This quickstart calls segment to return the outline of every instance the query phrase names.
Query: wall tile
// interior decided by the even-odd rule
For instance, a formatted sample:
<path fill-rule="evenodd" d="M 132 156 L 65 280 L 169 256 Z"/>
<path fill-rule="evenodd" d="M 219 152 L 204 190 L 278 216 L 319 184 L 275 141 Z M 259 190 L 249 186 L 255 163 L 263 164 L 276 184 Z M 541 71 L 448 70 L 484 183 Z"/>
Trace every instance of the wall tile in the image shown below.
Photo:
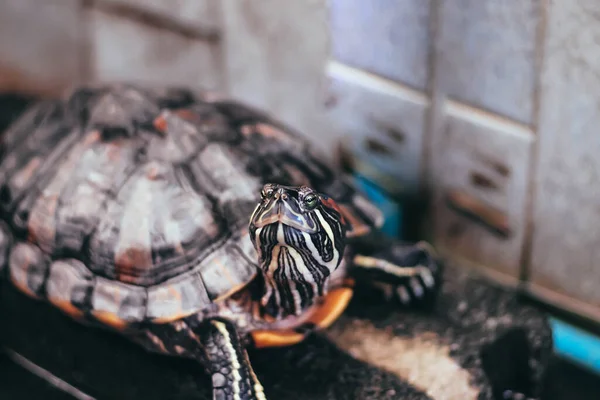
<path fill-rule="evenodd" d="M 167 30 L 155 28 L 96 10 L 89 10 L 92 33 L 92 75 L 97 80 L 130 80 L 162 84 L 177 84 L 214 89 L 222 89 L 223 83 L 219 56 L 214 46 L 209 43 L 180 36 Z"/>
<path fill-rule="evenodd" d="M 343 143 L 365 161 L 378 170 L 394 178 L 394 183 L 402 186 L 399 190 L 414 194 L 418 186 L 420 174 L 423 138 L 428 102 L 426 96 L 372 77 L 360 71 L 333 63 L 329 70 L 330 84 L 329 96 L 332 102 L 328 113 L 335 135 L 344 138 Z"/>
<path fill-rule="evenodd" d="M 75 0 L 3 0 L 0 4 L 0 88 L 7 90 L 22 90 L 40 92 L 57 92 L 77 82 L 79 78 L 80 66 L 79 60 L 82 37 L 82 26 L 80 22 L 80 14 L 79 1 Z"/>
<path fill-rule="evenodd" d="M 326 95 L 325 78 L 325 67 L 329 52 L 325 0 L 283 2 L 279 0 L 222 0 L 223 30 L 223 47 L 229 92 L 232 96 L 269 111 L 277 118 L 300 131 L 322 148 L 328 150 L 334 138 L 324 120 L 323 103 Z"/>
<path fill-rule="evenodd" d="M 440 89 L 454 99 L 527 123 L 531 122 L 532 114 L 535 77 L 535 67 L 534 63 L 536 28 L 540 11 L 539 0 L 441 0 L 440 17 L 440 28 L 438 48 L 438 68 Z"/>
<path fill-rule="evenodd" d="M 358 0 L 333 0 L 329 3 L 332 49 L 333 57 L 347 64 L 358 67 L 394 80 L 400 81 L 421 89 L 426 87 L 428 78 L 429 24 L 431 0 L 405 0 L 401 1 L 385 0 L 362 1 Z"/>
<path fill-rule="evenodd" d="M 531 279 L 535 285 L 572 300 L 580 301 L 578 307 L 593 307 L 596 317 L 600 319 L 600 205 L 600 136 L 598 130 L 600 123 L 600 3 L 593 0 L 553 1 L 550 8 L 542 83 L 539 151 L 536 180 L 538 184 L 535 199 Z"/>
<path fill-rule="evenodd" d="M 180 21 L 187 24 L 209 28 L 216 28 L 219 26 L 217 17 L 215 12 L 219 2 L 212 0 L 112 0 L 98 0 L 102 3 L 109 4 L 122 4 L 136 7 L 160 14 Z"/>
<path fill-rule="evenodd" d="M 444 122 L 433 158 L 437 167 L 437 177 L 433 207 L 435 243 L 453 255 L 461 257 L 516 279 L 520 273 L 520 263 L 526 223 L 525 208 L 528 185 L 527 178 L 533 136 L 530 131 L 474 109 L 452 103 L 447 105 Z"/>

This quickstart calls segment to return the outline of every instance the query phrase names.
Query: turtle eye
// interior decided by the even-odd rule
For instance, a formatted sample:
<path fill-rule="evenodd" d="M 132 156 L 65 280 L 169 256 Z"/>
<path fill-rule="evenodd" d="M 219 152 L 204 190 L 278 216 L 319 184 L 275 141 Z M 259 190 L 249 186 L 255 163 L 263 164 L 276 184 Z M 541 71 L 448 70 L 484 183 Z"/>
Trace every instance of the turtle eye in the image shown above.
<path fill-rule="evenodd" d="M 314 194 L 310 194 L 306 195 L 303 200 L 303 204 L 305 209 L 309 210 L 313 210 L 318 204 L 318 196 Z"/>
<path fill-rule="evenodd" d="M 261 196 L 264 200 L 265 199 L 269 197 L 273 194 L 273 188 L 269 186 L 267 187 L 263 187 L 261 191 Z"/>

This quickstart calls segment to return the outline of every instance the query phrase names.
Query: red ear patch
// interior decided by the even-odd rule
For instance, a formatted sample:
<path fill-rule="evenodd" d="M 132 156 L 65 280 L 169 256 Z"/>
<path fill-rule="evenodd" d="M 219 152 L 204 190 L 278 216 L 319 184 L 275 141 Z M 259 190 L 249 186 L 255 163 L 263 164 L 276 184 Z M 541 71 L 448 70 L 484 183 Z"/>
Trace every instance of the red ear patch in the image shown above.
<path fill-rule="evenodd" d="M 320 196 L 322 204 L 337 211 L 340 215 L 341 222 L 345 225 L 346 224 L 346 220 L 344 216 L 344 214 L 339 206 L 332 198 L 323 196 Z"/>

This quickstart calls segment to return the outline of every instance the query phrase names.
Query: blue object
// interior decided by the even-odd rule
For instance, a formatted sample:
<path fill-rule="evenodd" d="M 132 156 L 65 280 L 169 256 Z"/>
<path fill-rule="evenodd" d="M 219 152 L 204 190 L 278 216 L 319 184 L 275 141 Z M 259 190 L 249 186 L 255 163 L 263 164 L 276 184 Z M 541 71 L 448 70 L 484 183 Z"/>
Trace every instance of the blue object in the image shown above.
<path fill-rule="evenodd" d="M 365 195 L 372 202 L 383 212 L 385 220 L 382 230 L 385 234 L 394 237 L 401 238 L 402 210 L 401 205 L 394 201 L 388 196 L 375 184 L 360 174 L 358 173 L 354 173 L 354 180 L 358 187 Z"/>
<path fill-rule="evenodd" d="M 552 328 L 555 353 L 597 374 L 600 374 L 600 338 L 592 334 L 555 318 L 550 318 L 550 324 Z"/>

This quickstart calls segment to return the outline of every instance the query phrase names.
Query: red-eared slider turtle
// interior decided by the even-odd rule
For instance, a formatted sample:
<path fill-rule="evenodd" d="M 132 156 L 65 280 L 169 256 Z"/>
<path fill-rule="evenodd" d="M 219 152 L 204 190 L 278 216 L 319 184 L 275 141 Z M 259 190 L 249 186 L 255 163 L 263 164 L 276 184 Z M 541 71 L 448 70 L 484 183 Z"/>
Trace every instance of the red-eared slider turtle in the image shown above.
<path fill-rule="evenodd" d="M 383 218 L 378 210 L 307 144 L 303 137 L 265 114 L 240 103 L 180 89 L 149 90 L 124 84 L 81 88 L 60 99 L 43 101 L 30 109 L 3 134 L 0 150 L 0 267 L 6 279 L 29 296 L 45 300 L 77 320 L 117 330 L 149 350 L 199 360 L 211 376 L 215 399 L 265 399 L 265 394 L 252 368 L 245 348 L 290 345 L 303 339 L 311 330 L 327 327 L 344 309 L 350 299 L 354 282 L 384 284 L 405 304 L 434 294 L 439 287 L 440 267 L 426 243 L 400 243 L 379 233 Z"/>

